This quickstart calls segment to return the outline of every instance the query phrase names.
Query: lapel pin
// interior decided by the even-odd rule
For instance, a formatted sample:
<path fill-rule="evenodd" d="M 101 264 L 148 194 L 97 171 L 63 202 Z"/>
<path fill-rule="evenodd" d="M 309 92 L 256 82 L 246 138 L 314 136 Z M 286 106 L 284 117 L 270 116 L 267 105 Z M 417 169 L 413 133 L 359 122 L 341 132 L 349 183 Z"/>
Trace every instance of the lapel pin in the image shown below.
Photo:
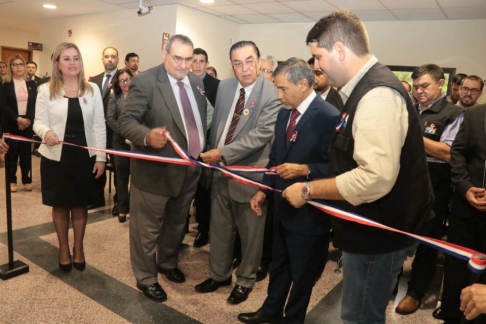
<path fill-rule="evenodd" d="M 294 131 L 291 137 L 290 142 L 296 142 L 298 133 L 297 131 Z"/>
<path fill-rule="evenodd" d="M 205 91 L 198 86 L 197 87 L 197 88 L 202 96 L 205 96 Z"/>
<path fill-rule="evenodd" d="M 254 99 L 251 104 L 250 109 L 253 109 L 254 108 L 256 104 L 256 100 Z"/>
<path fill-rule="evenodd" d="M 245 116 L 248 116 L 249 114 L 249 109 L 245 109 L 243 112 L 244 117 Z"/>
<path fill-rule="evenodd" d="M 83 103 L 86 104 L 87 104 L 87 102 L 86 98 L 83 98 Z"/>

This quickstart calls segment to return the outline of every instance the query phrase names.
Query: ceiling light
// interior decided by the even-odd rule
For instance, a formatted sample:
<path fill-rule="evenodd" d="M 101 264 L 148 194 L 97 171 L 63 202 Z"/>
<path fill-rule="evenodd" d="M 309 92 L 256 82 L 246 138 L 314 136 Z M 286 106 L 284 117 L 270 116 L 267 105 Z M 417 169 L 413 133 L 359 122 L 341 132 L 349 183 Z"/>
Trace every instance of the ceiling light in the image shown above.
<path fill-rule="evenodd" d="M 49 4 L 44 4 L 43 7 L 49 9 L 56 9 L 57 7 L 55 5 Z"/>
<path fill-rule="evenodd" d="M 202 3 L 209 4 L 214 3 L 214 0 L 198 0 Z"/>

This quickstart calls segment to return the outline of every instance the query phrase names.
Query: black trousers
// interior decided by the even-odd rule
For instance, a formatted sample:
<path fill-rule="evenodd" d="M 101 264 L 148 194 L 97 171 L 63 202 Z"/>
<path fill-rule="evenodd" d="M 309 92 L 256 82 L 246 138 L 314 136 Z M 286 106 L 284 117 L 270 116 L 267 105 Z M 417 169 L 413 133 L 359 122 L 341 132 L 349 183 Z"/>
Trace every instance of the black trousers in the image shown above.
<path fill-rule="evenodd" d="M 444 315 L 444 320 L 448 323 L 460 323 L 461 319 L 463 315 L 459 308 L 460 306 L 460 296 L 462 289 L 471 284 L 470 280 L 472 272 L 468 269 L 467 262 L 451 256 L 446 255 L 445 264 L 445 273 L 442 300 L 441 308 Z M 473 249 L 486 254 L 486 217 L 486 213 L 482 212 L 478 212 L 474 217 L 468 218 L 461 218 L 456 215 L 451 214 L 449 218 L 448 242 L 456 244 Z M 486 323 L 486 316 L 482 315 L 478 317 L 474 323 Z M 480 283 L 486 283 L 484 276 L 480 279 Z"/>
<path fill-rule="evenodd" d="M 206 184 L 207 180 L 206 176 L 201 174 L 201 179 L 198 185 L 195 196 L 196 206 L 196 221 L 198 224 L 198 232 L 204 233 L 208 234 L 210 225 L 211 203 L 211 186 Z M 204 174 L 205 169 L 201 170 Z"/>
<path fill-rule="evenodd" d="M 436 267 L 436 261 L 438 253 L 437 249 L 432 248 L 420 243 L 416 251 L 414 259 L 412 263 L 412 268 L 411 277 L 408 283 L 408 287 L 407 294 L 415 299 L 420 300 L 424 297 L 431 281 Z M 452 189 L 448 180 L 447 182 L 446 180 L 445 187 L 440 188 L 434 187 L 434 194 L 435 198 L 434 205 L 434 212 L 435 216 L 431 230 L 428 236 L 433 238 L 440 239 L 442 234 L 443 224 L 449 213 L 449 209 L 452 193 Z"/>
<path fill-rule="evenodd" d="M 32 170 L 31 143 L 27 143 L 14 141 L 10 141 L 9 143 L 8 162 L 10 167 L 9 182 L 12 183 L 17 183 L 17 165 L 20 161 L 21 175 L 21 179 L 23 184 L 27 184 L 32 183 L 31 168 Z M 21 133 L 16 135 L 28 137 L 30 138 L 32 136 L 26 136 Z"/>
<path fill-rule="evenodd" d="M 282 323 L 304 323 L 306 313 L 319 265 L 319 261 L 324 250 L 327 251 L 329 243 L 327 234 L 314 236 L 298 234 L 285 229 L 280 223 L 274 226 L 273 239 L 272 260 L 270 264 L 270 279 L 268 289 L 268 295 L 260 310 L 264 314 L 277 317 L 281 317 L 285 309 L 285 316 Z"/>
<path fill-rule="evenodd" d="M 274 194 L 267 196 L 268 202 L 267 215 L 265 223 L 265 229 L 264 234 L 263 247 L 261 265 L 265 267 L 269 265 L 271 261 L 272 257 L 272 253 L 273 231 L 273 225 L 275 205 L 274 200 Z"/>
<path fill-rule="evenodd" d="M 123 214 L 127 214 L 129 211 L 129 201 L 130 199 L 128 187 L 129 186 L 130 170 L 130 158 L 121 156 L 114 156 L 114 162 L 116 171 L 115 175 L 116 181 L 115 180 L 116 191 L 118 203 L 119 213 Z"/>

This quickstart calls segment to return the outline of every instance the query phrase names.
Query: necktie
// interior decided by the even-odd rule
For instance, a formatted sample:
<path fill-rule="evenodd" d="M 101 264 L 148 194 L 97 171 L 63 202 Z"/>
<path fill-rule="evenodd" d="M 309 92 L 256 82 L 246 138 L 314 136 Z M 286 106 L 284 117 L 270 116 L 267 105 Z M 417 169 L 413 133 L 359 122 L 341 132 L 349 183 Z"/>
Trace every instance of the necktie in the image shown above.
<path fill-rule="evenodd" d="M 177 84 L 180 89 L 180 96 L 181 104 L 183 109 L 184 117 L 185 122 L 188 136 L 188 143 L 189 141 L 188 149 L 189 153 L 193 158 L 197 159 L 201 152 L 199 135 L 194 115 L 192 109 L 191 104 L 184 86 L 184 83 L 179 81 Z"/>
<path fill-rule="evenodd" d="M 245 104 L 245 92 L 244 88 L 240 88 L 240 95 L 237 101 L 234 113 L 231 122 L 230 126 L 228 130 L 224 145 L 226 145 L 230 144 L 235 130 L 238 124 L 239 120 Z"/>
<path fill-rule="evenodd" d="M 287 129 L 286 138 L 286 145 L 288 145 L 292 137 L 296 124 L 297 117 L 301 114 L 299 112 L 297 109 L 293 109 L 292 112 L 289 124 Z"/>
<path fill-rule="evenodd" d="M 107 74 L 105 75 L 106 79 L 103 85 L 102 91 L 102 95 L 104 96 L 107 90 L 108 86 L 110 82 L 111 74 Z"/>

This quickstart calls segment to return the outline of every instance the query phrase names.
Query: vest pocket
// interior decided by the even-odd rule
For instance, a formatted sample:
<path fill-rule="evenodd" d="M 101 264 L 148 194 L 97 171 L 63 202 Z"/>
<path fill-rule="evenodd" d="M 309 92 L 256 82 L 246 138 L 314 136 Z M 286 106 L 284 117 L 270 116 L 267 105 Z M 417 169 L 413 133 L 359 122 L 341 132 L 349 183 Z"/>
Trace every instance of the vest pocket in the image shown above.
<path fill-rule="evenodd" d="M 349 136 L 344 135 L 340 133 L 338 133 L 335 140 L 334 145 L 337 148 L 344 151 L 348 151 L 352 142 L 352 138 Z"/>

